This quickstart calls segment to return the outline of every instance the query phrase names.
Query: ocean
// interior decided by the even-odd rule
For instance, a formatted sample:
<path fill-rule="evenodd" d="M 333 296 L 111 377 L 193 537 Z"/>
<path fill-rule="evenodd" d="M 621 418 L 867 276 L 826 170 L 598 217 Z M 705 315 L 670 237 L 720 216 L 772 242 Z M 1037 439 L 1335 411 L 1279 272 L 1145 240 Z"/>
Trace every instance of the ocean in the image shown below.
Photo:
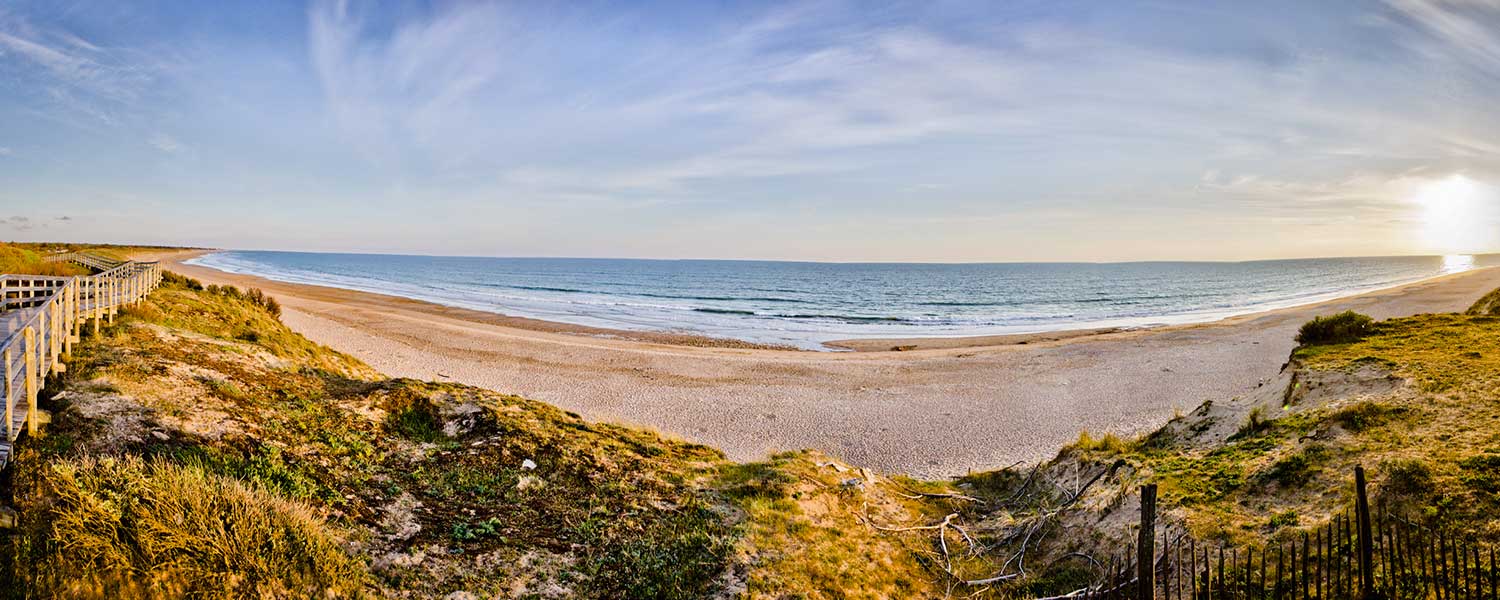
<path fill-rule="evenodd" d="M 222 251 L 193 259 L 192 264 L 284 281 L 392 294 L 441 304 L 517 316 L 616 329 L 681 332 L 814 349 L 828 349 L 821 343 L 837 339 L 990 335 L 1102 327 L 1136 327 L 1209 321 L 1235 315 L 1314 302 L 1499 263 L 1500 255 L 1304 259 L 1237 262 L 1006 263 L 960 264 L 457 257 L 252 251 Z"/>

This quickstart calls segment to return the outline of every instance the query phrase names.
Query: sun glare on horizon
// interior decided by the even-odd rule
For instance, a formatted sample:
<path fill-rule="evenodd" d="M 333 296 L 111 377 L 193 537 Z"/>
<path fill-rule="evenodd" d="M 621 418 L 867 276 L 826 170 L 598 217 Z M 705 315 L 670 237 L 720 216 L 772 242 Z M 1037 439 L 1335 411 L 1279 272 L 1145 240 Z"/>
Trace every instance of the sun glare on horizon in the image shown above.
<path fill-rule="evenodd" d="M 1492 251 L 1499 235 L 1493 217 L 1500 199 L 1494 187 L 1460 174 L 1457 174 L 1422 185 L 1412 199 L 1421 209 L 1421 239 L 1428 248 L 1439 253 L 1450 255 Z"/>

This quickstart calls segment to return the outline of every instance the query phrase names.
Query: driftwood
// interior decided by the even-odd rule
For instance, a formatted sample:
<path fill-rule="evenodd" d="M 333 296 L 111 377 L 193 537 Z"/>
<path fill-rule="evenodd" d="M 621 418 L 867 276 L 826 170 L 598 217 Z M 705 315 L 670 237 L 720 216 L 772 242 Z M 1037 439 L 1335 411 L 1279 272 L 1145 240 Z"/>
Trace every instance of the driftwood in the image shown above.
<path fill-rule="evenodd" d="M 1027 555 L 1041 544 L 1049 527 L 1054 524 L 1057 517 L 1077 505 L 1094 485 L 1117 472 L 1126 463 L 1117 461 L 1083 479 L 1080 471 L 1078 486 L 1057 486 L 1060 499 L 1055 506 L 1041 506 L 1018 522 L 993 545 L 987 547 L 976 540 L 969 527 L 960 522 L 961 512 L 952 512 L 936 523 L 895 527 L 877 524 L 869 514 L 867 504 L 862 518 L 867 524 L 878 531 L 890 533 L 906 533 L 918 531 L 937 531 L 936 554 L 941 560 L 941 569 L 952 585 L 979 587 L 1015 580 L 1027 576 Z M 966 557 L 980 556 L 994 547 L 1019 544 L 1001 566 L 998 573 L 990 577 L 970 579 L 959 576 L 953 569 L 953 552 L 947 539 L 950 528 L 963 539 L 968 549 Z M 927 498 L 961 500 L 981 505 L 987 504 L 983 499 L 962 494 L 921 493 L 888 481 L 901 497 L 910 499 Z M 1028 491 L 1033 490 L 1043 468 L 1040 464 L 1033 468 L 1015 492 L 1003 504 L 1012 505 L 1027 497 Z M 1082 558 L 1098 568 L 1103 567 L 1095 558 L 1080 552 L 1072 552 L 1054 560 L 1052 564 L 1068 558 Z M 1092 586 L 1056 598 L 1071 598 L 1091 590 Z M 1040 497 L 1044 492 L 1033 492 Z"/>

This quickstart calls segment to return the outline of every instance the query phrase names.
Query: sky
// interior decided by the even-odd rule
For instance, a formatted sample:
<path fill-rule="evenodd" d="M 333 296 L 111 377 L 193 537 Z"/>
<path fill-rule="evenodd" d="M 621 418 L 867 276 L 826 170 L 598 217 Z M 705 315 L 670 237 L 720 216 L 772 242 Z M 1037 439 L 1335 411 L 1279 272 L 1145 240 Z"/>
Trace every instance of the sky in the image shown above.
<path fill-rule="evenodd" d="M 1212 260 L 1500 252 L 1500 3 L 1480 0 L 1392 0 L 1388 2 L 1070 2 L 1066 1 L 778 2 L 99 2 L 0 0 L 0 239 L 172 244 L 230 248 L 466 255 L 897 261 L 1027 261 Z"/>

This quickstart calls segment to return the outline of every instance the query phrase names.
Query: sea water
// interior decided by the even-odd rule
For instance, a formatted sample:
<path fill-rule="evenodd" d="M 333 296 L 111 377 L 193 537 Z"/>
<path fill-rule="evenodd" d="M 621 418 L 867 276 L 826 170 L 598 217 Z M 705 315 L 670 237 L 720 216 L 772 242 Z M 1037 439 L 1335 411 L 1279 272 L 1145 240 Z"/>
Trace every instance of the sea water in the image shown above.
<path fill-rule="evenodd" d="M 277 280 L 391 294 L 458 307 L 604 328 L 681 332 L 816 349 L 825 341 L 854 338 L 937 337 L 1023 333 L 1099 327 L 1137 327 L 1207 321 L 1229 316 L 1313 302 L 1500 263 L 1500 255 L 1341 258 L 1220 262 L 1020 263 L 961 264 L 458 257 L 223 250 L 194 259 L 193 264 Z"/>

